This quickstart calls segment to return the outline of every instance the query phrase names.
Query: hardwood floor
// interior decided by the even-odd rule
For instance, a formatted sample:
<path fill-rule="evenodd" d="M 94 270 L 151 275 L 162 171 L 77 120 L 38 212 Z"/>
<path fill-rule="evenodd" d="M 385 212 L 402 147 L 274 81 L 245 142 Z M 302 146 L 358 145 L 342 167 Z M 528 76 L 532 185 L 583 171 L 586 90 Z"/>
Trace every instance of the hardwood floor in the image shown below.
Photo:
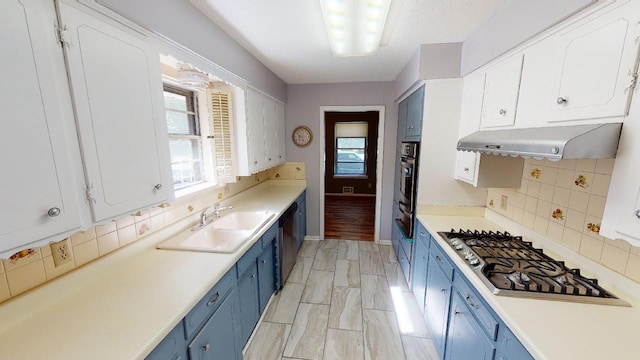
<path fill-rule="evenodd" d="M 357 240 L 370 241 L 374 241 L 375 211 L 375 197 L 325 195 L 325 239 Z"/>

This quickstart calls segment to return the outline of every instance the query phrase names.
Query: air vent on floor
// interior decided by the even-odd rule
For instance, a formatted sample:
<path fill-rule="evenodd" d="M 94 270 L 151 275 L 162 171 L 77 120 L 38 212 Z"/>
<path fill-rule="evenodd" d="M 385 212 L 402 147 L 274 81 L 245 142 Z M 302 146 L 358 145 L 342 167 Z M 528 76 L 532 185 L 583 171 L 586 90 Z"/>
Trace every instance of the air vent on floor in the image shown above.
<path fill-rule="evenodd" d="M 354 187 L 352 186 L 343 186 L 342 190 L 343 192 L 343 194 L 353 194 L 354 192 Z"/>

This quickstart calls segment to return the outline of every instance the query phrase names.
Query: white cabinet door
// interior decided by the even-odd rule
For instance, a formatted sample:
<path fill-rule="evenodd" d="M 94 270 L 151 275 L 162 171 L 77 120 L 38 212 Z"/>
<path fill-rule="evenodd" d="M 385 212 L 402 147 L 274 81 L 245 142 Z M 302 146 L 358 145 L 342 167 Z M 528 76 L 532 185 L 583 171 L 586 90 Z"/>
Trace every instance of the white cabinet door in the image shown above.
<path fill-rule="evenodd" d="M 520 84 L 522 68 L 524 56 L 520 54 L 508 59 L 494 66 L 486 72 L 485 92 L 482 112 L 481 125 L 482 129 L 500 127 L 509 127 L 514 125 Z"/>
<path fill-rule="evenodd" d="M 69 154 L 77 148 L 72 107 L 66 77 L 63 53 L 55 34 L 54 27 L 56 16 L 53 1 L 36 0 L 30 1 L 0 0 L 0 47 L 4 49 L 0 59 L 0 108 L 2 112 L 2 130 L 0 134 L 0 149 L 3 169 L 0 178 L 0 204 L 0 259 L 27 246 L 34 246 L 38 240 L 75 229 L 80 227 L 79 207 L 77 197 L 82 194 L 81 186 L 75 184 L 72 172 L 79 171 L 79 162 L 74 163 Z"/>
<path fill-rule="evenodd" d="M 270 168 L 276 165 L 278 162 L 277 125 L 277 115 L 276 102 L 270 99 L 264 98 L 263 104 L 264 118 L 264 124 L 265 130 L 264 134 L 265 150 L 265 160 L 266 168 Z"/>
<path fill-rule="evenodd" d="M 283 104 L 278 103 L 276 104 L 277 122 L 277 143 L 278 149 L 277 154 L 278 158 L 277 163 L 280 164 L 286 160 L 286 143 L 288 139 L 286 132 L 285 125 L 285 108 Z"/>
<path fill-rule="evenodd" d="M 483 104 L 485 81 L 485 73 L 480 73 L 482 74 L 464 77 L 464 84 L 461 109 L 460 122 L 459 138 L 464 137 L 474 132 L 479 130 Z M 455 178 L 473 184 L 477 181 L 477 166 L 480 155 L 476 153 L 470 152 L 458 151 L 456 157 Z"/>
<path fill-rule="evenodd" d="M 66 48 L 68 67 L 77 114 L 82 148 L 88 185 L 91 189 L 93 218 L 97 222 L 173 199 L 173 190 L 159 60 L 159 54 L 139 35 L 83 13 L 64 3 L 60 3 L 61 18 L 68 30 L 64 33 L 69 44 Z"/>
<path fill-rule="evenodd" d="M 249 168 L 252 174 L 264 169 L 266 165 L 265 160 L 265 149 L 264 136 L 265 132 L 264 125 L 264 117 L 262 95 L 256 91 L 251 89 L 247 89 L 246 96 L 246 112 L 247 120 L 246 125 L 247 129 Z"/>

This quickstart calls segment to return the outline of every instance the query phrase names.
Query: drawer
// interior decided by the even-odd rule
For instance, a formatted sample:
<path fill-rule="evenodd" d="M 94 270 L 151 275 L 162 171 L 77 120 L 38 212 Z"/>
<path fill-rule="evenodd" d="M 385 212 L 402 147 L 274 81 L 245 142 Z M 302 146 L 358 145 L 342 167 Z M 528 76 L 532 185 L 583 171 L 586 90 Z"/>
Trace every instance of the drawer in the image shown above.
<path fill-rule="evenodd" d="M 262 247 L 265 248 L 271 246 L 272 241 L 278 242 L 279 231 L 278 222 L 277 222 L 271 226 L 264 234 L 262 237 Z"/>
<path fill-rule="evenodd" d="M 262 252 L 263 247 L 262 244 L 262 237 L 240 258 L 237 263 L 237 278 L 239 279 L 246 269 L 253 265 L 258 257 Z"/>
<path fill-rule="evenodd" d="M 182 322 L 180 322 L 157 346 L 145 359 L 146 360 L 187 360 L 185 335 Z"/>
<path fill-rule="evenodd" d="M 421 242 L 425 249 L 429 249 L 430 243 L 430 235 L 429 233 L 420 222 L 417 222 L 416 231 L 415 237 Z"/>
<path fill-rule="evenodd" d="M 432 240 L 432 245 L 430 248 L 430 256 L 433 261 L 435 261 L 442 270 L 446 277 L 451 281 L 453 277 L 454 268 L 447 256 L 439 246 L 435 242 L 435 240 Z"/>
<path fill-rule="evenodd" d="M 213 287 L 189 313 L 184 317 L 186 339 L 191 338 L 216 309 L 220 306 L 220 304 L 226 295 L 233 287 L 236 281 L 233 267 Z"/>
<path fill-rule="evenodd" d="M 474 289 L 465 279 L 463 275 L 454 277 L 454 286 L 457 290 L 468 307 L 483 329 L 491 340 L 497 340 L 498 322 L 490 311 L 489 311 L 487 306 Z"/>

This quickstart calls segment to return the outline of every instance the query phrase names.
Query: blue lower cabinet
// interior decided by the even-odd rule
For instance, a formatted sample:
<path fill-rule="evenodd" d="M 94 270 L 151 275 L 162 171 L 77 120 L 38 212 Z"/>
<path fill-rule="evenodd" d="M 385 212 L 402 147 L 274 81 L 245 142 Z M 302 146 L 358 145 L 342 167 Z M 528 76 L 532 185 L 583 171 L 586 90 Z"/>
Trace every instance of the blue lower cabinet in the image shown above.
<path fill-rule="evenodd" d="M 460 295 L 456 292 L 453 296 L 451 308 L 451 317 L 447 336 L 446 353 L 446 359 L 453 360 L 493 360 L 495 352 L 494 342 L 489 340 L 485 334 Z"/>
<path fill-rule="evenodd" d="M 220 359 L 241 360 L 241 348 L 238 343 L 237 333 L 234 329 L 234 325 L 237 321 L 238 295 L 234 289 L 223 301 L 220 306 L 214 313 L 189 345 L 188 349 L 190 358 L 192 360 Z"/>
<path fill-rule="evenodd" d="M 392 225 L 392 234 L 391 238 L 392 246 L 397 257 L 399 257 L 400 242 L 403 240 L 402 234 L 398 224 L 394 221 Z"/>
<path fill-rule="evenodd" d="M 247 342 L 260 316 L 258 286 L 257 263 L 254 261 L 252 265 L 248 267 L 238 280 L 238 293 L 240 300 L 240 339 L 243 344 Z"/>
<path fill-rule="evenodd" d="M 419 240 L 414 242 L 413 253 L 411 282 L 412 290 L 422 313 L 424 314 L 424 309 L 426 286 L 427 281 L 428 249 L 423 241 Z"/>
<path fill-rule="evenodd" d="M 188 360 L 186 342 L 184 335 L 183 323 L 181 321 L 162 341 L 146 358 L 146 360 Z"/>
<path fill-rule="evenodd" d="M 496 360 L 535 360 L 507 327 L 503 325 L 500 328 L 498 335 L 498 347 L 496 355 Z"/>
<path fill-rule="evenodd" d="M 263 252 L 258 259 L 259 295 L 259 311 L 262 313 L 275 290 L 276 282 L 275 275 L 274 260 L 275 250 L 273 244 L 264 249 Z"/>
<path fill-rule="evenodd" d="M 445 344 L 447 340 L 447 327 L 452 287 L 449 277 L 445 275 L 433 258 L 430 258 L 428 263 L 427 282 L 425 293 L 425 310 L 424 315 L 426 322 L 436 346 L 440 358 L 444 358 Z"/>
<path fill-rule="evenodd" d="M 407 255 L 402 247 L 399 248 L 398 257 L 398 261 L 406 282 L 410 285 L 410 266 L 411 266 L 408 255 Z"/>
<path fill-rule="evenodd" d="M 297 249 L 301 248 L 302 242 L 307 233 L 306 226 L 306 191 L 300 195 L 296 201 L 298 207 L 296 216 L 297 234 Z"/>

